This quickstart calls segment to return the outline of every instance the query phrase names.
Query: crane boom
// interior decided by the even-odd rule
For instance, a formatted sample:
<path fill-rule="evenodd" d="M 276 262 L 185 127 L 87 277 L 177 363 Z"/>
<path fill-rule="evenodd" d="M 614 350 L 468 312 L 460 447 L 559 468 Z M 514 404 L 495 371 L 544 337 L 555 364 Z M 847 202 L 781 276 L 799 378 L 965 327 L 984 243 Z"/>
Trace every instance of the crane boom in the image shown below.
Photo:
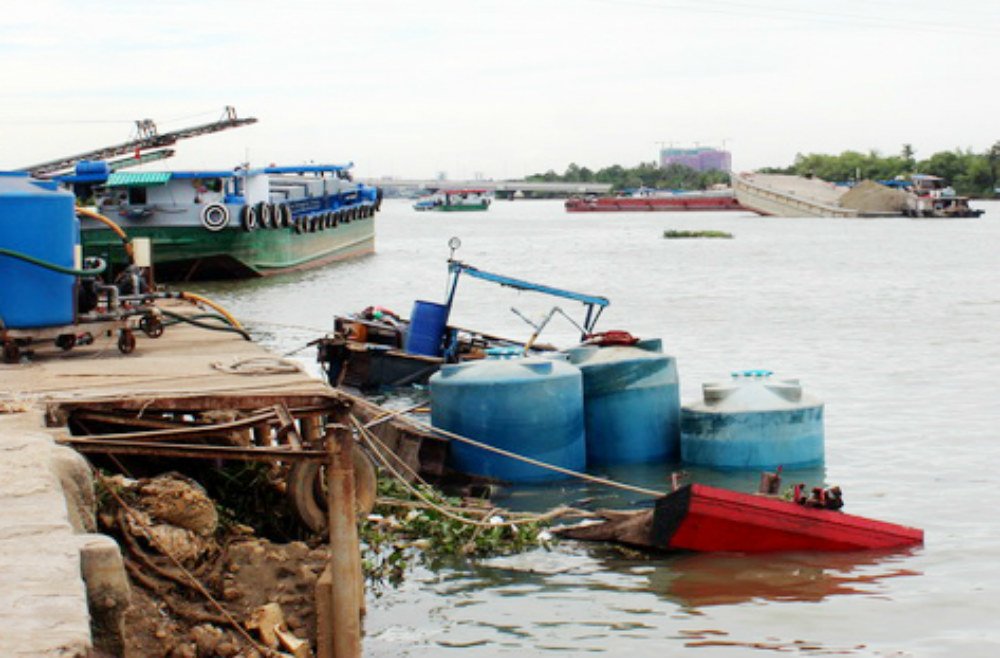
<path fill-rule="evenodd" d="M 135 139 L 119 144 L 109 146 L 78 154 L 40 163 L 22 168 L 34 177 L 45 177 L 72 168 L 76 162 L 83 160 L 102 160 L 121 155 L 134 153 L 143 149 L 170 146 L 180 140 L 256 123 L 257 118 L 237 118 L 234 107 L 226 106 L 225 116 L 217 121 L 163 133 L 158 132 L 154 122 L 149 119 L 138 120 L 136 124 L 139 136 Z"/>

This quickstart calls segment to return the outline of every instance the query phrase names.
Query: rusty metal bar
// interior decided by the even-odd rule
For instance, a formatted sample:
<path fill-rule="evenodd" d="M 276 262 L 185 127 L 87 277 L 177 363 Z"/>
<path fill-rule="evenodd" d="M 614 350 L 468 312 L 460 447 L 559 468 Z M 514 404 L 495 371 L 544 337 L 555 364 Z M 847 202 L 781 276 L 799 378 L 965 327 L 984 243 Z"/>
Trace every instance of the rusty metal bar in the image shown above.
<path fill-rule="evenodd" d="M 303 443 L 298 431 L 294 418 L 287 407 L 282 403 L 278 402 L 272 409 L 279 420 L 280 425 L 275 435 L 276 440 L 280 444 L 285 442 L 286 437 L 290 445 L 295 449 L 301 450 L 303 447 Z"/>
<path fill-rule="evenodd" d="M 264 424 L 275 419 L 273 411 L 234 421 L 209 425 L 203 425 L 171 429 L 155 430 L 135 432 L 104 434 L 100 435 L 101 439 L 130 441 L 155 442 L 163 440 L 199 439 L 222 433 L 229 434 L 233 430 L 241 430 L 245 428 Z"/>
<path fill-rule="evenodd" d="M 70 446 L 83 453 L 91 453 L 203 459 L 227 459 L 231 460 L 271 462 L 280 461 L 326 461 L 329 455 L 323 450 L 295 450 L 284 448 L 217 446 L 134 442 L 98 438 L 64 437 L 57 440 L 60 444 Z"/>

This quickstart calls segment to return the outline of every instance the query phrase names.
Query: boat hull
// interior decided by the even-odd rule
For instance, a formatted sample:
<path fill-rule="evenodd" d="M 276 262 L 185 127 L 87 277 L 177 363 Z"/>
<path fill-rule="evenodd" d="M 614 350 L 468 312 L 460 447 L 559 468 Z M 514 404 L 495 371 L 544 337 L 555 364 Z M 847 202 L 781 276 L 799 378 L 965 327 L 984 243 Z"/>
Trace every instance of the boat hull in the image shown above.
<path fill-rule="evenodd" d="M 810 508 L 782 499 L 731 491 L 692 483 L 657 501 L 651 529 L 652 544 L 659 549 L 723 552 L 761 553 L 785 551 L 823 551 L 836 552 L 862 550 L 895 549 L 923 544 L 923 530 L 912 528 L 823 509 Z"/>
<path fill-rule="evenodd" d="M 214 233 L 199 226 L 128 225 L 127 231 L 131 238 L 149 238 L 152 242 L 155 274 L 158 280 L 185 280 L 195 278 L 253 278 L 318 267 L 331 262 L 374 252 L 374 217 L 341 222 L 337 226 L 313 232 L 298 232 L 292 227 L 275 228 L 246 231 L 235 225 Z M 80 234 L 85 255 L 105 258 L 114 266 L 122 266 L 126 261 L 120 238 L 109 229 L 89 228 Z"/>
<path fill-rule="evenodd" d="M 708 211 L 743 210 L 738 201 L 731 195 L 677 195 L 669 197 L 602 197 L 595 199 L 571 199 L 565 202 L 565 209 L 569 212 L 604 212 L 689 211 Z"/>

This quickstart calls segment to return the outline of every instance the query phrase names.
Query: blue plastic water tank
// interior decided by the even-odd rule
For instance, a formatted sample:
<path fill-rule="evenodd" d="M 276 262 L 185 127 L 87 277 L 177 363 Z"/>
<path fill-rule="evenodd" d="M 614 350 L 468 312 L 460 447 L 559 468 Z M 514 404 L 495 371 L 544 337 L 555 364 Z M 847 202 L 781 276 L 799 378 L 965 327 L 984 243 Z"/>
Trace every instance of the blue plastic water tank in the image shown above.
<path fill-rule="evenodd" d="M 770 371 L 745 371 L 733 374 L 731 382 L 703 384 L 703 401 L 681 407 L 681 452 L 684 463 L 727 469 L 773 469 L 780 465 L 786 468 L 812 467 L 824 463 L 823 403 L 804 394 L 798 381 L 790 379 L 772 379 Z"/>
<path fill-rule="evenodd" d="M 55 182 L 34 180 L 23 172 L 0 172 L 0 247 L 65 267 L 73 267 L 75 263 L 75 245 L 79 243 L 79 222 L 75 214 L 73 194 L 59 190 Z M 74 293 L 76 277 L 55 272 L 10 256 L 0 255 L 0 318 L 8 328 L 34 328 L 65 325 L 74 322 L 75 298 Z"/>
<path fill-rule="evenodd" d="M 429 380 L 433 423 L 435 427 L 511 452 L 568 469 L 582 471 L 586 465 L 582 376 L 579 369 L 565 362 L 533 358 L 511 360 L 486 360 L 445 366 Z M 566 478 L 562 474 L 487 451 L 452 439 L 450 446 L 451 466 L 461 472 L 513 482 L 539 482 Z"/>
<path fill-rule="evenodd" d="M 680 453 L 680 398 L 675 358 L 662 354 L 662 342 L 658 339 L 649 339 L 632 346 L 583 346 L 569 350 L 569 361 L 583 372 L 587 460 L 588 466 L 643 463 L 678 460 Z"/>
<path fill-rule="evenodd" d="M 408 332 L 406 337 L 405 350 L 410 353 L 428 356 L 441 356 L 443 352 L 443 341 L 448 320 L 449 310 L 448 306 L 432 302 L 417 300 L 413 304 Z"/>

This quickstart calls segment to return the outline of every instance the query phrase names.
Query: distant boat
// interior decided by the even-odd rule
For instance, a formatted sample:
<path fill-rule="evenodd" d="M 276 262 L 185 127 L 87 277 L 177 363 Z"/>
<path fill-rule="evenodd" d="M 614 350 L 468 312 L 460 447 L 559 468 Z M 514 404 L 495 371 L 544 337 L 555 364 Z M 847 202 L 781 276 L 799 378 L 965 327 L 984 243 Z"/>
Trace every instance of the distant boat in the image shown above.
<path fill-rule="evenodd" d="M 491 198 L 486 189 L 445 189 L 419 199 L 413 206 L 416 211 L 440 211 L 444 212 L 463 211 L 487 211 L 491 203 Z"/>
<path fill-rule="evenodd" d="M 686 191 L 678 192 L 641 189 L 629 195 L 593 197 L 574 197 L 567 200 L 564 205 L 567 212 L 631 212 L 654 211 L 705 211 L 742 210 L 731 189 L 707 191 Z"/>
<path fill-rule="evenodd" d="M 117 222 L 130 238 L 145 237 L 152 239 L 154 272 L 158 280 L 250 278 L 316 267 L 330 262 L 374 251 L 374 214 L 381 208 L 381 190 L 351 181 L 349 165 L 313 165 L 248 169 L 146 172 L 111 172 L 104 162 L 80 162 L 74 175 L 57 177 L 65 184 L 75 186 L 78 196 L 93 194 L 97 212 Z M 127 263 L 120 239 L 109 227 L 85 217 L 80 228 L 84 255 L 103 257 L 119 270 Z"/>

